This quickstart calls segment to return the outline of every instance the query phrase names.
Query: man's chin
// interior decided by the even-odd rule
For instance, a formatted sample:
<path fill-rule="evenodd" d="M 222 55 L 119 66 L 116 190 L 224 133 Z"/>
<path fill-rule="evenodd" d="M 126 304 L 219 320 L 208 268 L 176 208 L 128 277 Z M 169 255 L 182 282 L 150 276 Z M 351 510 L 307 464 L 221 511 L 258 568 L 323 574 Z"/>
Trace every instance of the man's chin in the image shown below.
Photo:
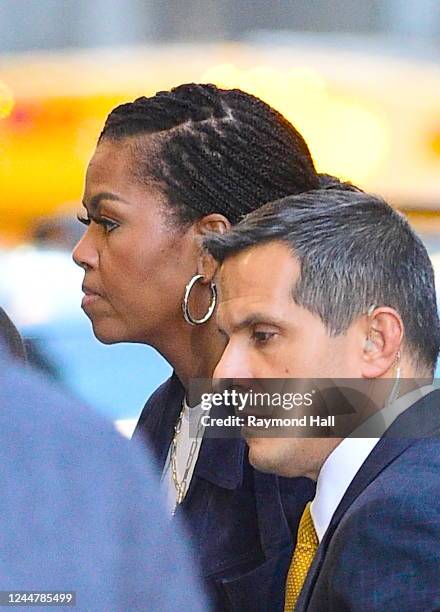
<path fill-rule="evenodd" d="M 272 446 L 273 440 L 266 438 L 248 437 L 246 441 L 249 447 L 249 461 L 254 468 L 265 473 L 273 473 L 278 474 L 279 467 L 273 452 Z"/>
<path fill-rule="evenodd" d="M 262 438 L 252 437 L 246 439 L 249 449 L 249 461 L 254 468 L 261 472 L 274 474 L 285 477 L 294 477 L 298 476 L 292 461 L 290 449 L 281 442 L 284 439 L 278 438 Z"/>

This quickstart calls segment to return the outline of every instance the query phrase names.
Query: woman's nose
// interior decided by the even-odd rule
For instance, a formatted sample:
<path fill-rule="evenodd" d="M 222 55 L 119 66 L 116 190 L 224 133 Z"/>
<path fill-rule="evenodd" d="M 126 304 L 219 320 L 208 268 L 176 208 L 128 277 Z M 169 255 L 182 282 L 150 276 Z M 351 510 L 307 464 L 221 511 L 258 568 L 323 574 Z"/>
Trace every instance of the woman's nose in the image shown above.
<path fill-rule="evenodd" d="M 97 267 L 98 259 L 98 254 L 96 248 L 95 248 L 91 239 L 89 229 L 87 229 L 82 237 L 73 249 L 72 256 L 74 262 L 79 266 L 85 270 L 89 270 Z"/>

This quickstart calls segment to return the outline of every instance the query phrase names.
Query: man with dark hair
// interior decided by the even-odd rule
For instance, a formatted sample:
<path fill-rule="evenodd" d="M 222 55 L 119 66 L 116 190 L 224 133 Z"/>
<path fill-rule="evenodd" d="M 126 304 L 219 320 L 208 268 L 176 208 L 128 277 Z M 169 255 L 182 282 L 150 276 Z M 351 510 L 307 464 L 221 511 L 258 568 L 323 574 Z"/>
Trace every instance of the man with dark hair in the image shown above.
<path fill-rule="evenodd" d="M 323 190 L 285 198 L 251 213 L 227 234 L 209 237 L 205 246 L 219 263 L 220 301 L 217 322 L 228 343 L 214 374 L 215 378 L 240 379 L 265 378 L 332 379 L 355 379 L 393 387 L 388 403 L 380 413 L 389 418 L 384 436 L 362 437 L 360 428 L 347 437 L 263 437 L 257 432 L 244 429 L 251 463 L 260 470 L 291 477 L 307 476 L 317 481 L 317 493 L 301 519 L 296 547 L 280 557 L 279 576 L 287 574 L 285 610 L 341 611 L 346 610 L 432 610 L 440 608 L 440 584 L 438 578 L 438 546 L 440 539 L 440 428 L 439 393 L 429 385 L 419 386 L 420 379 L 432 379 L 439 350 L 440 334 L 432 267 L 424 246 L 403 217 L 380 199 L 360 192 Z"/>

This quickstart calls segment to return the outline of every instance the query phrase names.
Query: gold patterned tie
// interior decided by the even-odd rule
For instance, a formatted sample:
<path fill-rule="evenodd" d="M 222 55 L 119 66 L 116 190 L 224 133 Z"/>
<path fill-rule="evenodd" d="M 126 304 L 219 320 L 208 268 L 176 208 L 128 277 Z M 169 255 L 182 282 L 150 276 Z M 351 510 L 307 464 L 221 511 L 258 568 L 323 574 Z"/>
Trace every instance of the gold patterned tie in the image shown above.
<path fill-rule="evenodd" d="M 284 611 L 289 612 L 293 611 L 319 544 L 318 538 L 314 527 L 310 509 L 310 503 L 308 503 L 304 511 L 299 524 L 297 540 L 287 578 L 286 585 L 285 604 Z"/>

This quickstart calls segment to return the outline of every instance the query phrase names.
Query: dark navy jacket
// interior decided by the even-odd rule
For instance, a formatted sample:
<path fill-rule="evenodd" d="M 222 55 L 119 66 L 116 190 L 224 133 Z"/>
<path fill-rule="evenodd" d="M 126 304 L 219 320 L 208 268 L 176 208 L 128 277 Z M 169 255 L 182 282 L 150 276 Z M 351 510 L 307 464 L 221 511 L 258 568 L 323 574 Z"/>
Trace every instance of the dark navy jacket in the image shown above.
<path fill-rule="evenodd" d="M 407 612 L 440 610 L 440 391 L 435 391 L 418 401 L 398 418 L 375 447 L 353 480 L 335 513 L 321 543 L 295 609 L 299 612 L 338 612 L 362 610 L 368 612 Z M 283 562 L 290 554 L 287 550 Z"/>
<path fill-rule="evenodd" d="M 295 544 L 297 526 L 305 505 L 314 495 L 314 484 L 308 479 L 286 479 L 255 471 L 248 461 L 246 444 L 239 438 L 204 438 L 189 490 L 179 510 L 186 518 L 203 576 L 213 599 L 215 611 L 272 612 L 283 609 L 283 588 L 290 560 L 280 557 L 280 551 Z M 160 471 L 164 466 L 178 416 L 181 410 L 184 390 L 177 376 L 173 375 L 149 399 L 139 420 L 134 436 L 148 440 L 156 454 Z"/>

